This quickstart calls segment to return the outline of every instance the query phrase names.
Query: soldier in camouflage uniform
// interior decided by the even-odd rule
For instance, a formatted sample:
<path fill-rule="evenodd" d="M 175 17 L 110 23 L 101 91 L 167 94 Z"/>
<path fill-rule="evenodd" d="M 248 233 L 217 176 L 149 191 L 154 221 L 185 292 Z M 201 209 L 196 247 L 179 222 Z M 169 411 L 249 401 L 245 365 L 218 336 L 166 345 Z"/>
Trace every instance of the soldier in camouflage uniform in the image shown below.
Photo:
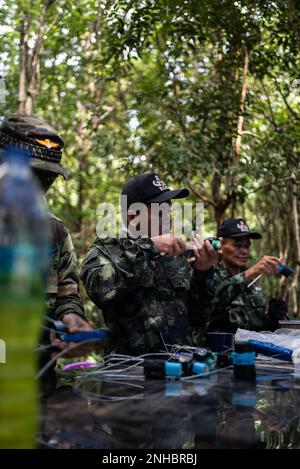
<path fill-rule="evenodd" d="M 221 331 L 234 332 L 239 328 L 257 331 L 264 330 L 275 330 L 278 325 L 278 320 L 283 318 L 287 311 L 286 303 L 282 300 L 272 299 L 268 304 L 264 297 L 260 286 L 257 282 L 251 283 L 261 274 L 276 274 L 276 267 L 280 259 L 273 256 L 265 256 L 253 266 L 247 269 L 246 264 L 250 254 L 251 239 L 260 239 L 261 235 L 250 230 L 244 219 L 227 219 L 218 229 L 217 236 L 222 238 L 222 260 L 215 269 L 214 284 L 215 296 L 209 307 L 209 331 Z"/>
<path fill-rule="evenodd" d="M 209 242 L 201 243 L 198 238 L 194 238 L 194 250 L 195 260 L 192 267 L 183 253 L 186 248 L 185 241 L 168 233 L 163 233 L 161 223 L 157 237 L 153 235 L 154 205 L 165 203 L 169 206 L 171 199 L 188 196 L 188 189 L 169 190 L 165 183 L 153 172 L 132 177 L 124 187 L 122 195 L 127 197 L 127 206 L 136 203 L 145 204 L 147 220 L 147 233 L 141 233 L 137 238 L 131 234 L 136 218 L 131 212 L 126 210 L 127 236 L 119 238 L 97 238 L 85 257 L 82 267 L 81 279 L 90 298 L 102 310 L 106 323 L 110 330 L 110 339 L 105 351 L 137 355 L 165 350 L 165 344 L 192 345 L 189 314 L 194 312 L 187 306 L 191 288 L 197 300 L 195 316 L 201 317 L 201 299 L 198 293 L 205 291 L 205 283 L 211 272 L 211 267 L 217 262 L 217 256 Z"/>
<path fill-rule="evenodd" d="M 91 330 L 90 325 L 86 322 L 84 309 L 79 294 L 79 278 L 77 270 L 77 260 L 70 234 L 65 224 L 52 214 L 49 213 L 52 233 L 51 254 L 48 282 L 46 293 L 47 316 L 56 319 L 62 320 L 72 333 L 81 330 Z M 42 120 L 32 116 L 16 114 L 8 117 L 3 121 L 0 127 L 0 150 L 9 147 L 30 154 L 30 164 L 45 194 L 59 174 L 67 180 L 71 176 L 68 172 L 60 163 L 64 143 L 51 126 Z M 67 345 L 56 339 L 52 341 L 56 346 L 63 350 Z M 41 365 L 50 359 L 49 354 L 44 352 L 41 357 Z M 55 377 L 53 370 L 46 375 L 49 381 L 54 381 Z M 44 345 L 49 344 L 49 333 L 45 334 L 42 341 Z M 79 348 L 73 353 L 77 355 L 83 354 L 87 349 Z"/>

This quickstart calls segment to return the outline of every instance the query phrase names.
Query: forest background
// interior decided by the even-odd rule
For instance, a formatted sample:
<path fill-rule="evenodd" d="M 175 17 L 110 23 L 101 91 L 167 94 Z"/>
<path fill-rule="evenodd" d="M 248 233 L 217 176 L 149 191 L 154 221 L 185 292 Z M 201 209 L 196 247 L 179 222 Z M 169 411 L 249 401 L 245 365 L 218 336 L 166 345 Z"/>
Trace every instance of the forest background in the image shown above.
<path fill-rule="evenodd" d="M 253 242 L 251 263 L 266 254 L 281 256 L 297 271 L 293 283 L 274 276 L 266 277 L 262 283 L 266 296 L 282 295 L 288 297 L 290 317 L 297 317 L 300 313 L 299 285 L 300 269 L 299 196 L 300 86 L 300 2 L 296 0 L 261 1 L 197 0 L 34 0 L 0 0 L 0 118 L 16 112 L 36 115 L 48 121 L 58 130 L 65 142 L 63 162 L 74 174 L 68 183 L 58 178 L 48 196 L 51 211 L 65 221 L 70 230 L 80 261 L 96 235 L 97 207 L 100 202 L 118 203 L 118 196 L 125 181 L 135 173 L 157 171 L 170 186 L 189 187 L 191 193 L 190 200 L 205 202 L 205 227 L 208 234 L 214 234 L 217 226 L 228 216 L 241 216 L 263 234 L 263 240 Z M 86 300 L 88 315 L 97 322 L 97 310 Z"/>

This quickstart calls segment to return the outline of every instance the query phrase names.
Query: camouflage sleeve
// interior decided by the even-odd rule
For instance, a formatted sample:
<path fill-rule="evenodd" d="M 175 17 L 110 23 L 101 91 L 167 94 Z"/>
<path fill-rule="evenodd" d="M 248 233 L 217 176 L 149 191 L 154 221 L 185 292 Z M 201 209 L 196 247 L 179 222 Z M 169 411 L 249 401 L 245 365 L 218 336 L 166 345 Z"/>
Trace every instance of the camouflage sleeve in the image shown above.
<path fill-rule="evenodd" d="M 249 284 L 246 282 L 244 273 L 240 273 L 223 280 L 219 279 L 216 274 L 214 281 L 215 289 L 215 301 L 220 304 L 221 304 L 225 307 L 231 304 L 234 299 L 238 296 L 246 291 Z"/>
<path fill-rule="evenodd" d="M 77 267 L 77 258 L 71 237 L 67 228 L 63 223 L 62 234 L 59 249 L 60 247 L 58 266 L 57 270 L 58 276 L 58 287 L 54 313 L 57 319 L 62 319 L 65 314 L 69 313 L 73 313 L 78 315 L 85 319 L 85 314 L 83 304 L 80 297 L 79 290 L 79 277 Z"/>
<path fill-rule="evenodd" d="M 219 316 L 221 313 L 222 317 L 228 317 L 228 307 L 232 307 L 232 303 L 239 295 L 244 294 L 246 290 L 248 285 L 245 279 L 244 273 L 240 273 L 225 279 L 224 279 L 218 275 L 218 272 L 216 272 L 214 283 L 215 294 L 211 304 L 210 312 L 210 317 L 215 321 L 221 318 Z M 243 304 L 239 306 L 235 305 L 235 311 L 237 314 L 239 313 L 238 308 L 244 308 Z M 220 305 L 222 306 L 220 309 Z"/>
<path fill-rule="evenodd" d="M 191 326 L 201 327 L 205 327 L 213 307 L 213 301 L 215 293 L 214 282 L 214 269 L 212 268 L 205 272 L 199 271 L 194 270 L 192 275 L 190 288 L 189 295 L 189 317 Z"/>
<path fill-rule="evenodd" d="M 253 330 L 258 330 L 264 328 L 268 328 L 269 322 L 266 313 L 266 303 L 260 288 L 254 287 L 248 291 L 248 284 L 243 273 L 240 273 L 226 279 L 219 278 L 216 274 L 215 283 L 215 296 L 211 310 L 211 317 L 212 321 L 224 320 L 230 322 L 233 326 L 244 327 L 243 324 L 248 324 L 245 318 L 252 323 Z M 251 305 L 245 303 L 245 293 Z M 253 288 L 256 288 L 254 293 Z"/>
<path fill-rule="evenodd" d="M 154 269 L 150 261 L 158 254 L 151 239 L 134 241 L 126 239 L 119 243 L 120 251 L 112 253 L 102 240 L 97 240 L 88 252 L 82 265 L 81 278 L 88 295 L 95 304 L 100 308 L 126 297 L 128 293 L 136 288 L 141 284 L 150 286 L 153 282 Z"/>

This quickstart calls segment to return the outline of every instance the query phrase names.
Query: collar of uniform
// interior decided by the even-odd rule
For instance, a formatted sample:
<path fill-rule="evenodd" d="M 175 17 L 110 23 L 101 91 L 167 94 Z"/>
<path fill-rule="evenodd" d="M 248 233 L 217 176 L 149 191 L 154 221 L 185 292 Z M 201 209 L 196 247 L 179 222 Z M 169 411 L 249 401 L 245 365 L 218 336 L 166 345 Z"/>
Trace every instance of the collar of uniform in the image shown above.
<path fill-rule="evenodd" d="M 216 266 L 216 270 L 223 273 L 223 274 L 226 273 L 227 277 L 232 277 L 232 276 L 225 265 L 223 261 L 219 261 L 221 262 Z M 242 267 L 244 268 L 241 268 L 239 274 L 244 272 L 248 269 L 246 267 Z"/>
<path fill-rule="evenodd" d="M 118 244 L 118 238 L 115 238 L 108 237 L 104 238 L 97 238 L 94 243 L 95 244 L 103 244 L 107 245 L 114 244 Z"/>

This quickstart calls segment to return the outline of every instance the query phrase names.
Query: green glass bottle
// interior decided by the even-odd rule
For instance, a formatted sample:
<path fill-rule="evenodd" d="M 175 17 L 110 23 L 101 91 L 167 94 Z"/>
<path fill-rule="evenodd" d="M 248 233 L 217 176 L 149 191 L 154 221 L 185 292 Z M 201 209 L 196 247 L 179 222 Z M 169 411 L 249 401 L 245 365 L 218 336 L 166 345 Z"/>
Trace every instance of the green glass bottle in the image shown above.
<path fill-rule="evenodd" d="M 48 219 L 42 195 L 34 179 L 29 166 L 28 156 L 9 150 L 4 156 L 4 162 L 0 167 L 0 336 L 2 347 L 2 361 L 0 355 L 0 448 L 34 448 L 38 426 L 38 386 L 36 378 L 37 368 L 37 355 L 36 351 L 44 308 L 44 293 L 48 259 L 49 232 Z"/>

